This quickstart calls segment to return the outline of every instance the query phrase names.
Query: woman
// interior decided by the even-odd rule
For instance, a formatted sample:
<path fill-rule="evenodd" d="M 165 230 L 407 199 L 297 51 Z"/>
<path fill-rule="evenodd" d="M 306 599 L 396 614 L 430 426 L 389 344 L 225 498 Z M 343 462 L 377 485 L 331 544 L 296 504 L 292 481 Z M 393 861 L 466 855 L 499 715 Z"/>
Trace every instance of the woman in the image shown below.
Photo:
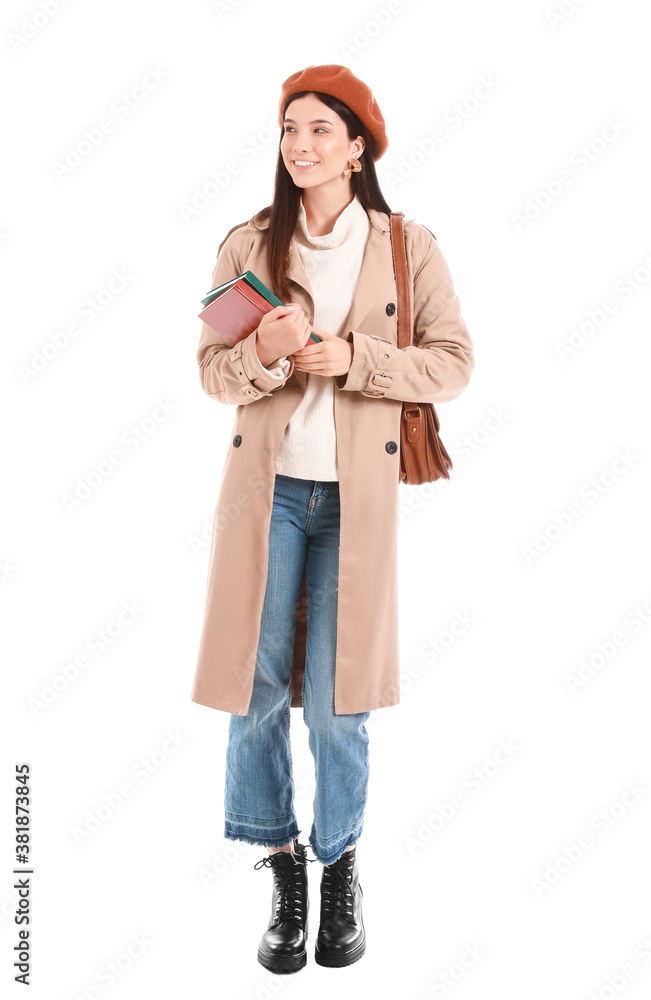
<path fill-rule="evenodd" d="M 254 867 L 270 866 L 274 877 L 271 919 L 258 948 L 258 961 L 275 972 L 292 972 L 306 965 L 307 912 L 306 846 L 298 842 L 290 737 L 290 706 L 302 707 L 315 765 L 316 789 L 309 845 L 322 865 L 320 922 L 314 957 L 323 966 L 348 966 L 366 950 L 356 845 L 362 831 L 368 784 L 369 739 L 365 724 L 372 710 L 399 703 L 397 536 L 401 401 L 440 402 L 455 398 L 466 387 L 474 366 L 473 348 L 445 260 L 430 230 L 407 219 L 404 224 L 409 278 L 413 289 L 414 345 L 397 349 L 396 291 L 389 228 L 390 209 L 380 191 L 374 164 L 388 148 L 384 119 L 370 89 L 345 66 L 309 66 L 285 79 L 279 104 L 280 141 L 273 203 L 232 230 L 220 245 L 212 288 L 250 269 L 288 305 L 266 313 L 257 329 L 234 347 L 204 323 L 198 353 L 202 389 L 219 402 L 237 405 L 232 441 L 224 466 L 215 519 L 203 629 L 191 700 L 231 714 L 226 764 L 224 837 L 267 847 L 267 854 Z"/>

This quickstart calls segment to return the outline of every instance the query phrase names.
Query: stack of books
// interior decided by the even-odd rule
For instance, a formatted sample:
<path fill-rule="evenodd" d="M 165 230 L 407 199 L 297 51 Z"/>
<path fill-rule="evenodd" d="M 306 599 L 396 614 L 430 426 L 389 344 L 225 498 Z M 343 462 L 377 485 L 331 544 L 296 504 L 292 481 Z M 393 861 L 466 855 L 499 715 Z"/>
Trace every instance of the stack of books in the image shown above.
<path fill-rule="evenodd" d="M 252 271 L 248 271 L 211 290 L 201 301 L 204 307 L 198 316 L 209 326 L 221 335 L 233 346 L 256 330 L 263 315 L 276 307 L 284 304 Z M 310 339 L 318 343 L 321 339 L 311 332 Z"/>

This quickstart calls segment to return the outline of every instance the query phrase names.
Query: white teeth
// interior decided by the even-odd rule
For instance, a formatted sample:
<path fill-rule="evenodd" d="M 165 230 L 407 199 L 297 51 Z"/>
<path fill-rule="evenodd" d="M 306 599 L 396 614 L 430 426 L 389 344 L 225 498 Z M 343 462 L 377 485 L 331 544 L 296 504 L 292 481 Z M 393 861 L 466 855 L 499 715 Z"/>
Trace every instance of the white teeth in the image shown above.
<path fill-rule="evenodd" d="M 316 161 L 300 161 L 296 160 L 298 161 L 293 161 L 298 165 L 315 165 Z"/>

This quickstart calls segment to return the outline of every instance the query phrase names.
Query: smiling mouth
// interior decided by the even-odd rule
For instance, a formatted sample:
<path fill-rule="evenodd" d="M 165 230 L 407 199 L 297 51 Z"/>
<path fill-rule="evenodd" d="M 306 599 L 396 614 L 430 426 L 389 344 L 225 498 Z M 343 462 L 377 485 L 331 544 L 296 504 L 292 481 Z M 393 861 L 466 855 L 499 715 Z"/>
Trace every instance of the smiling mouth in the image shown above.
<path fill-rule="evenodd" d="M 307 161 L 293 160 L 292 163 L 296 166 L 300 168 L 305 168 L 309 166 L 317 165 L 319 161 Z"/>

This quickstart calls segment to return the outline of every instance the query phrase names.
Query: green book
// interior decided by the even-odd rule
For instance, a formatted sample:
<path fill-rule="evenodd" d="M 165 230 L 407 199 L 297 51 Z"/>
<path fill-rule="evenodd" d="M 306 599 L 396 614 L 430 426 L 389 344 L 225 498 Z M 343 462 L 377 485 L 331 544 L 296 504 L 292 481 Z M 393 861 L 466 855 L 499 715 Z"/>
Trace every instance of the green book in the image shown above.
<path fill-rule="evenodd" d="M 275 307 L 284 304 L 252 271 L 248 270 L 242 274 L 237 276 L 231 280 L 211 290 L 201 301 L 204 306 L 209 304 L 215 298 L 232 285 L 239 279 L 243 279 L 269 302 Z"/>

